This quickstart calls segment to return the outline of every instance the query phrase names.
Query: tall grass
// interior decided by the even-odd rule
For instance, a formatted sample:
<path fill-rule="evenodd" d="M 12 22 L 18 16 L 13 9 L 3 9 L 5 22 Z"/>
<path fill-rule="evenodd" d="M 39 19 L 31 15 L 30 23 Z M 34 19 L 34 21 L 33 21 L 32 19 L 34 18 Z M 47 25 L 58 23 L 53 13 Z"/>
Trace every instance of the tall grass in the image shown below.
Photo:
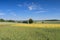
<path fill-rule="evenodd" d="M 0 26 L 0 40 L 60 40 L 60 28 L 49 28 L 51 29 L 45 28 L 40 28 L 36 27 L 38 28 L 28 27 L 20 27 L 22 26 L 18 27 L 8 26 L 4 25 L 6 26 Z"/>

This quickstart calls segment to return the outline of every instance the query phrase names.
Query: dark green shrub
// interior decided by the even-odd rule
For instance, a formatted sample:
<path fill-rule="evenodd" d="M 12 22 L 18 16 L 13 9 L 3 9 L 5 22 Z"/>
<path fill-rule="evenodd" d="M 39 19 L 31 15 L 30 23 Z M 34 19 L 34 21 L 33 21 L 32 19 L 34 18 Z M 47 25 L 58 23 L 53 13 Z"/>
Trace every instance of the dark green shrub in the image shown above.
<path fill-rule="evenodd" d="M 33 23 L 33 20 L 30 18 L 28 23 L 30 24 Z"/>
<path fill-rule="evenodd" d="M 16 22 L 13 20 L 7 20 L 7 22 Z"/>
<path fill-rule="evenodd" d="M 0 19 L 0 22 L 4 22 L 5 20 L 4 19 Z"/>
<path fill-rule="evenodd" d="M 22 23 L 29 23 L 27 21 L 23 21 Z"/>

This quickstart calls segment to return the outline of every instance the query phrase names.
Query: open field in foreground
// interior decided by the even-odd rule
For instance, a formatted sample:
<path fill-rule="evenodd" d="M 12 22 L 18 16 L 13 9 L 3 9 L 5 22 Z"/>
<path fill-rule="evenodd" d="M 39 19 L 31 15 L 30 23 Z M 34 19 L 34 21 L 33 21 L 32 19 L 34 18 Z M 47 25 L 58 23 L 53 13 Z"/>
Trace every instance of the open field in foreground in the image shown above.
<path fill-rule="evenodd" d="M 0 23 L 0 40 L 60 40 L 60 30 L 59 26 L 60 28 L 59 24 L 53 24 L 48 24 L 48 27 L 47 25 L 48 28 L 45 28 L 47 24 L 36 24 L 37 25 L 33 24 L 25 24 L 11 23 Z M 53 26 L 53 25 L 55 26 L 55 27 L 56 28 L 52 28 Z M 56 26 L 54 25 L 58 25 Z M 51 25 L 51 26 L 50 27 L 50 25 Z M 35 26 L 35 27 L 34 28 L 34 26 Z"/>

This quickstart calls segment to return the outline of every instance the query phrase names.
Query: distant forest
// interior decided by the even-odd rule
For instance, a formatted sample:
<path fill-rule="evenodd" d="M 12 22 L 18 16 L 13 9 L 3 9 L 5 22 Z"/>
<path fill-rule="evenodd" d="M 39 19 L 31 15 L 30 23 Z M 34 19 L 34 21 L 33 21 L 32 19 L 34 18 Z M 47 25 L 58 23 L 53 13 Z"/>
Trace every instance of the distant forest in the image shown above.
<path fill-rule="evenodd" d="M 24 21 L 18 20 L 20 21 L 14 20 L 10 20 L 0 19 L 0 22 L 11 22 L 22 23 L 29 23 L 29 24 L 33 23 L 33 20 L 31 18 L 28 20 L 22 20 Z"/>
<path fill-rule="evenodd" d="M 0 19 L 0 22 L 11 22 L 22 23 L 29 23 L 30 24 L 34 22 L 38 22 L 43 21 L 40 23 L 44 23 L 44 21 L 60 21 L 60 20 L 55 19 L 47 20 L 34 20 L 30 18 L 31 19 L 25 20 L 18 20 L 20 21 L 14 20 L 10 20 Z"/>
<path fill-rule="evenodd" d="M 50 19 L 52 20 L 44 20 L 47 21 L 60 21 L 60 20 L 54 19 Z"/>

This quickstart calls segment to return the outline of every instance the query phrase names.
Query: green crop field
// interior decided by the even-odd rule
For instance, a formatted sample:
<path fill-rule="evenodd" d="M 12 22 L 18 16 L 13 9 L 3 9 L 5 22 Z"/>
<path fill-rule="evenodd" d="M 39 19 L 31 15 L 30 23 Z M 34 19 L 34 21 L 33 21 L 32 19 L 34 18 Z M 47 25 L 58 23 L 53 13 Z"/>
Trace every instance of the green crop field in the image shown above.
<path fill-rule="evenodd" d="M 4 23 L 6 25 L 0 25 L 0 40 L 60 40 L 60 28 L 38 28 L 38 25 L 35 29 L 34 27 L 28 27 L 30 26 L 26 27 L 18 26 L 20 27 L 16 26 L 12 26 L 8 24 L 7 25 Z M 4 24 L 2 23 L 0 23 L 0 24 Z M 11 24 L 11 23 L 10 22 L 10 24 Z M 13 23 L 12 22 L 12 24 L 13 24 Z"/>

